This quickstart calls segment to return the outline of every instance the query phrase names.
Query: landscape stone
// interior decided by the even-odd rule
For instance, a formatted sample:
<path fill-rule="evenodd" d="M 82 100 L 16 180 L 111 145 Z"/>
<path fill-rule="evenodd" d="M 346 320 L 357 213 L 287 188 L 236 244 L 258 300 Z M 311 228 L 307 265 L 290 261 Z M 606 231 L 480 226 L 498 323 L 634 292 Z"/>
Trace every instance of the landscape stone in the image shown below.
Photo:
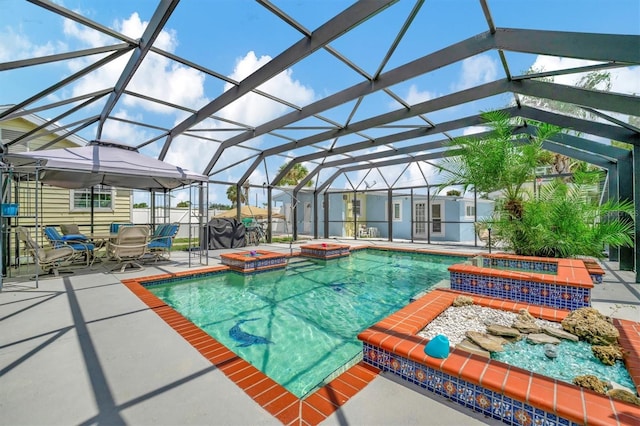
<path fill-rule="evenodd" d="M 575 335 L 558 328 L 548 327 L 542 327 L 541 331 L 551 336 L 561 339 L 569 340 L 575 342 L 579 342 L 579 337 Z"/>
<path fill-rule="evenodd" d="M 557 354 L 557 349 L 556 345 L 548 343 L 544 345 L 544 350 L 545 356 L 546 356 L 551 359 L 553 359 L 557 358 L 558 352 Z"/>
<path fill-rule="evenodd" d="M 455 308 L 456 307 L 471 305 L 474 303 L 472 297 L 462 295 L 455 298 L 452 304 Z"/>
<path fill-rule="evenodd" d="M 608 365 L 614 365 L 617 360 L 623 360 L 623 355 L 619 347 L 612 345 L 593 345 L 591 349 L 595 357 L 599 359 L 603 364 Z"/>
<path fill-rule="evenodd" d="M 487 327 L 487 332 L 494 335 L 510 338 L 517 338 L 517 339 L 521 338 L 521 333 L 517 329 L 496 324 L 492 324 Z"/>
<path fill-rule="evenodd" d="M 517 317 L 516 321 L 525 322 L 535 322 L 536 319 L 525 309 L 521 309 Z"/>
<path fill-rule="evenodd" d="M 483 349 L 492 352 L 499 352 L 503 351 L 503 344 L 508 342 L 504 339 L 498 336 L 494 336 L 474 331 L 467 331 L 466 336 L 473 342 L 479 346 Z"/>
<path fill-rule="evenodd" d="M 454 347 L 457 349 L 465 350 L 464 351 L 479 355 L 486 358 L 490 358 L 490 352 L 483 349 L 477 345 L 467 338 Z"/>
<path fill-rule="evenodd" d="M 607 345 L 618 342 L 619 332 L 609 320 L 594 308 L 588 307 L 577 309 L 571 312 L 561 323 L 564 330 L 577 336 L 581 339 L 595 345 Z"/>
<path fill-rule="evenodd" d="M 558 344 L 561 342 L 558 338 L 542 333 L 534 333 L 527 335 L 527 342 L 534 344 Z"/>
<path fill-rule="evenodd" d="M 533 333 L 540 333 L 541 331 L 540 327 L 534 322 L 516 320 L 512 325 L 512 327 L 517 329 L 522 333 L 526 334 Z"/>
<path fill-rule="evenodd" d="M 573 379 L 573 383 L 578 386 L 583 387 L 587 389 L 593 390 L 595 392 L 603 395 L 607 393 L 608 387 L 607 382 L 600 380 L 596 376 L 592 375 L 585 375 L 581 376 L 578 376 Z"/>
<path fill-rule="evenodd" d="M 612 398 L 640 406 L 640 398 L 639 398 L 631 392 L 623 389 L 611 389 L 606 394 Z"/>

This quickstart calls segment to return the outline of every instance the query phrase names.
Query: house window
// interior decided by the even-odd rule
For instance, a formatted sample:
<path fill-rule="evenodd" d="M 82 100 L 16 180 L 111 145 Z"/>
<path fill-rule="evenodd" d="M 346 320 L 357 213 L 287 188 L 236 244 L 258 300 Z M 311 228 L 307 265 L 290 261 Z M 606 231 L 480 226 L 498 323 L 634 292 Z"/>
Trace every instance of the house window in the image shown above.
<path fill-rule="evenodd" d="M 465 207 L 465 214 L 466 218 L 475 218 L 475 206 L 472 204 L 466 204 Z"/>
<path fill-rule="evenodd" d="M 402 202 L 400 201 L 394 201 L 392 204 L 392 210 L 391 212 L 393 221 L 402 221 Z M 384 206 L 384 214 L 385 212 L 384 221 L 388 221 L 389 214 L 387 213 L 389 212 L 388 207 L 388 202 L 385 201 Z"/>
<path fill-rule="evenodd" d="M 444 232 L 442 221 L 443 219 L 443 208 L 442 204 L 436 203 L 431 205 L 431 234 L 443 234 Z"/>
<path fill-rule="evenodd" d="M 393 202 L 393 221 L 401 221 L 402 219 L 402 204 L 399 202 Z"/>
<path fill-rule="evenodd" d="M 114 207 L 114 192 L 112 187 L 101 185 L 94 186 L 93 195 L 93 200 L 91 197 L 91 188 L 71 190 L 71 211 L 89 211 L 91 208 L 91 204 L 93 203 L 94 210 L 103 211 L 113 211 Z"/>

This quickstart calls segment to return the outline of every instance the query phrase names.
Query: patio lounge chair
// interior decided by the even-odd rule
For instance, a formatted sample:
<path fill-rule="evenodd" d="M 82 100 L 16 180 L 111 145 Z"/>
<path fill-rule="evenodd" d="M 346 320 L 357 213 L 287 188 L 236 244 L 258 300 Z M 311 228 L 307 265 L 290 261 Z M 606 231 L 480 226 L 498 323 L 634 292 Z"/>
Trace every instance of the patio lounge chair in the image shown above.
<path fill-rule="evenodd" d="M 28 229 L 23 227 L 17 227 L 19 238 L 24 244 L 27 250 L 33 257 L 36 267 L 38 267 L 50 274 L 52 273 L 57 277 L 59 274 L 59 266 L 65 262 L 71 262 L 75 256 L 74 250 L 68 246 L 63 246 L 59 248 L 47 249 L 40 247 L 30 234 Z"/>
<path fill-rule="evenodd" d="M 95 246 L 87 240 L 86 236 L 79 234 L 75 234 L 61 235 L 54 226 L 46 226 L 43 231 L 51 246 L 55 249 L 66 246 L 72 248 L 77 257 L 83 257 L 86 263 L 88 267 L 93 261 L 93 253 Z"/>
<path fill-rule="evenodd" d="M 161 224 L 156 227 L 155 231 L 151 237 L 148 246 L 148 250 L 153 256 L 155 260 L 163 259 L 167 260 L 170 259 L 171 250 L 175 236 L 176 236 L 179 229 L 179 223 L 170 223 L 168 224 Z"/>
<path fill-rule="evenodd" d="M 109 258 L 119 262 L 117 266 L 111 270 L 119 269 L 123 273 L 128 266 L 136 267 L 141 270 L 144 269 L 140 262 L 148 251 L 149 229 L 146 225 L 131 225 L 129 226 L 121 226 L 118 231 L 117 236 L 114 241 L 109 241 L 107 248 L 107 254 Z"/>

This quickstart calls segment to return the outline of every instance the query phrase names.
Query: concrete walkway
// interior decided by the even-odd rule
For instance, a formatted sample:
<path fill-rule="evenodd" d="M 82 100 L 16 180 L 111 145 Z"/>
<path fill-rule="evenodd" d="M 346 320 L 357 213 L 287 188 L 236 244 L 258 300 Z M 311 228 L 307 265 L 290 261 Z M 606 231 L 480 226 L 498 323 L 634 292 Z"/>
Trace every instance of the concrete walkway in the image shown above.
<path fill-rule="evenodd" d="M 246 425 L 279 424 L 276 420 L 214 367 L 124 286 L 119 281 L 125 278 L 189 270 L 187 253 L 174 253 L 171 263 L 148 264 L 145 271 L 120 274 L 109 273 L 105 265 L 99 265 L 92 271 L 77 270 L 73 275 L 57 278 L 41 279 L 37 290 L 33 281 L 6 278 L 0 297 L 0 425 L 116 425 L 120 424 L 143 425 Z M 426 424 L 430 425 L 491 424 L 495 422 L 431 394 L 426 394 L 382 374 L 326 420 L 323 424 L 381 425 Z M 617 271 L 617 263 L 607 263 L 604 283 L 593 287 L 593 305 L 606 315 L 640 321 L 640 285 L 633 282 L 634 273 Z M 468 247 L 419 246 L 422 248 L 468 251 Z M 289 251 L 289 245 L 275 244 L 263 248 L 276 251 Z M 221 250 L 211 251 L 210 265 L 217 264 Z"/>

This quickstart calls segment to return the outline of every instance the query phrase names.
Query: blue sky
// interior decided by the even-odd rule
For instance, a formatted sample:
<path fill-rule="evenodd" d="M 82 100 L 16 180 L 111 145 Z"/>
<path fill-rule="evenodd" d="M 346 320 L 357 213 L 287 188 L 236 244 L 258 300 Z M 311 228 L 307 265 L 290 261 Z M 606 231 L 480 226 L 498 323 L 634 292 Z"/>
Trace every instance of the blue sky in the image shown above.
<path fill-rule="evenodd" d="M 244 0 L 190 1 L 182 0 L 155 45 L 235 80 L 245 77 L 301 38 L 301 34 L 254 2 Z M 640 0 L 596 0 L 532 1 L 488 0 L 496 27 L 640 35 Z M 0 0 L 0 63 L 120 42 L 24 1 Z M 382 72 L 488 30 L 479 2 L 474 0 L 427 0 Z M 131 82 L 134 91 L 194 109 L 201 107 L 228 89 L 230 84 L 154 54 Z M 362 81 L 360 76 L 325 51 L 320 51 L 298 63 L 260 88 L 300 107 Z M 423 101 L 504 77 L 497 52 L 487 52 L 390 88 L 408 102 Z M 414 3 L 402 0 L 333 42 L 331 46 L 370 74 L 374 74 Z M 134 38 L 140 37 L 157 4 L 151 1 L 65 0 L 57 4 Z M 0 104 L 16 104 L 96 60 L 98 56 L 0 72 Z M 113 112 L 121 118 L 148 122 L 164 128 L 171 128 L 188 116 L 184 112 L 151 104 L 126 95 Z M 345 1 L 287 1 L 273 3 L 311 31 L 353 3 Z M 112 86 L 127 60 L 126 56 L 28 106 L 32 107 Z M 221 117 L 256 126 L 288 111 L 286 107 L 254 95 L 239 100 L 219 113 Z M 239 178 L 255 153 L 251 148 L 263 149 L 285 141 L 266 134 L 240 148 L 230 149 L 214 168 L 214 179 L 232 182 Z M 175 139 L 166 161 L 201 172 L 218 145 L 214 142 L 183 137 Z M 534 66 L 548 70 L 581 65 L 585 61 L 507 53 L 512 75 L 517 75 Z M 482 110 L 504 107 L 512 99 L 505 95 L 429 114 L 428 119 L 439 122 L 474 114 Z M 112 120 L 105 128 L 104 138 L 136 145 L 157 135 L 157 131 Z M 365 97 L 352 122 L 401 108 L 399 104 L 382 92 Z M 612 92 L 640 93 L 640 73 L 636 67 L 612 70 Z M 223 140 L 237 133 L 227 124 L 217 120 L 208 120 L 200 124 L 204 134 L 215 140 Z M 262 167 L 251 176 L 251 182 L 259 184 L 272 178 L 287 158 L 279 155 L 268 159 L 266 168 Z M 343 124 L 355 103 L 324 112 L 325 117 Z M 400 180 L 409 184 L 421 179 L 422 172 L 412 167 Z M 283 136 L 299 139 L 313 132 L 290 129 Z M 151 143 L 142 150 L 152 156 L 158 153 L 162 143 Z M 313 152 L 318 148 L 307 147 L 285 154 L 291 157 Z M 227 202 L 222 190 L 212 192 L 212 202 Z M 338 141 L 338 146 L 363 139 L 353 134 Z M 80 135 L 88 140 L 95 137 L 96 127 L 89 127 Z M 63 111 L 54 109 L 40 113 L 44 118 L 53 117 Z M 575 75 L 556 79 L 560 83 L 575 83 Z M 368 136 L 375 137 L 392 132 L 388 130 L 369 131 Z M 65 118 L 66 123 L 86 117 L 86 113 Z M 90 114 L 100 113 L 103 104 L 97 101 Z M 234 167 L 226 167 L 244 158 L 249 160 Z M 354 173 L 351 180 L 362 179 L 363 173 Z M 307 124 L 324 124 L 316 119 L 308 119 Z M 414 142 L 442 139 L 440 135 Z M 343 179 L 335 184 L 342 187 L 349 184 Z M 325 147 L 333 141 L 318 144 Z"/>

